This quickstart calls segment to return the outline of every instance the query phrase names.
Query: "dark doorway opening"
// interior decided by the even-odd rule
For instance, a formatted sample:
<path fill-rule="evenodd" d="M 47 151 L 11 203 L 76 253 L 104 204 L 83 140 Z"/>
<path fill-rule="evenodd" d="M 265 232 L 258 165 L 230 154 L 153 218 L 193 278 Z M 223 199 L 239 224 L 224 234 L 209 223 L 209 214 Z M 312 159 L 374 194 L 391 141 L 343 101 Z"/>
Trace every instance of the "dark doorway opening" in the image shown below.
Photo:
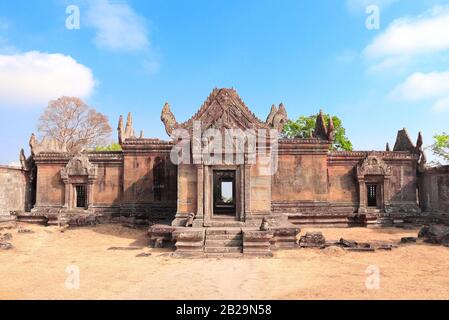
<path fill-rule="evenodd" d="M 85 185 L 77 185 L 76 187 L 75 185 L 76 193 L 76 207 L 79 208 L 86 208 L 86 189 Z"/>
<path fill-rule="evenodd" d="M 234 170 L 219 170 L 213 172 L 213 214 L 219 214 L 236 215 L 236 197 L 235 174 Z"/>
<path fill-rule="evenodd" d="M 368 207 L 378 207 L 378 185 L 374 184 L 368 184 L 367 187 L 367 197 Z"/>

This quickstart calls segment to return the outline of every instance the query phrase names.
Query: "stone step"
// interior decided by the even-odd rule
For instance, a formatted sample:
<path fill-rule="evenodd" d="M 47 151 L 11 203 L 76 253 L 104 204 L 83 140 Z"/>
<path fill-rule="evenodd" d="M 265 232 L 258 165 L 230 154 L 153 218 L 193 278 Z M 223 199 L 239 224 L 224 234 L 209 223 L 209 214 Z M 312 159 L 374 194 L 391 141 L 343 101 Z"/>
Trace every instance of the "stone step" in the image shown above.
<path fill-rule="evenodd" d="M 242 236 L 241 234 L 231 235 L 224 234 L 220 235 L 208 235 L 206 236 L 206 240 L 242 240 Z"/>
<path fill-rule="evenodd" d="M 241 247 L 242 245 L 242 240 L 212 240 L 206 239 L 205 245 L 207 246 L 205 247 Z"/>
<path fill-rule="evenodd" d="M 231 253 L 241 253 L 243 252 L 243 248 L 241 247 L 205 247 L 204 252 L 207 253 L 220 253 L 224 254 Z"/>
<path fill-rule="evenodd" d="M 244 222 L 230 220 L 226 220 L 222 219 L 224 220 L 217 220 L 208 222 L 208 226 L 211 227 L 224 227 L 233 228 L 242 227 L 245 225 Z"/>
<path fill-rule="evenodd" d="M 243 253 L 206 253 L 203 255 L 207 258 L 241 258 L 243 257 Z"/>
<path fill-rule="evenodd" d="M 206 231 L 206 236 L 217 235 L 241 235 L 242 232 L 240 228 L 231 229 L 227 228 L 219 228 L 215 229 L 209 228 Z"/>

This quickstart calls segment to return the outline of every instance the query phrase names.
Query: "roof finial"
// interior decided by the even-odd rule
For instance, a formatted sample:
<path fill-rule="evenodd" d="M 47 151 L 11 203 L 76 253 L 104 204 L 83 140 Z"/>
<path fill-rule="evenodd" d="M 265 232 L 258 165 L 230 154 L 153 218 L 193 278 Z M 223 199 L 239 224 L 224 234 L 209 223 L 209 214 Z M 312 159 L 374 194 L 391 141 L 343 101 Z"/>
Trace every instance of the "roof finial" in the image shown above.
<path fill-rule="evenodd" d="M 321 109 L 319 113 L 317 116 L 316 120 L 315 129 L 313 133 L 313 137 L 321 139 L 328 139 L 328 134 L 327 129 L 325 123 L 324 115 L 322 110 Z"/>
<path fill-rule="evenodd" d="M 124 116 L 120 115 L 117 129 L 118 133 L 118 138 L 119 144 L 122 144 L 124 140 L 124 130 L 123 121 L 123 117 Z"/>
<path fill-rule="evenodd" d="M 332 116 L 329 116 L 329 123 L 327 128 L 328 140 L 330 141 L 334 141 L 335 137 L 335 127 L 333 121 Z"/>
<path fill-rule="evenodd" d="M 135 137 L 134 131 L 133 127 L 132 116 L 131 112 L 129 112 L 127 118 L 127 120 L 125 130 L 125 138 L 131 138 Z"/>

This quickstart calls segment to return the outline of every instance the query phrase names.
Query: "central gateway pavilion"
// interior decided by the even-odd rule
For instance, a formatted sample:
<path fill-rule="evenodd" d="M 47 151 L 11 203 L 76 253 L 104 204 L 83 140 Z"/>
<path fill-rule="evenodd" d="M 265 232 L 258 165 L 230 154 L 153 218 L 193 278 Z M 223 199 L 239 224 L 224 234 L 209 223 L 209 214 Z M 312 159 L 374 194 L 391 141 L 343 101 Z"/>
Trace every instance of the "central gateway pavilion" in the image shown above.
<path fill-rule="evenodd" d="M 329 151 L 335 134 L 332 121 L 327 125 L 321 112 L 317 116 L 316 127 L 310 139 L 284 139 L 280 134 L 287 120 L 287 113 L 283 105 L 273 106 L 266 120 L 262 121 L 253 114 L 233 89 L 214 89 L 197 113 L 186 122 L 178 123 L 168 104 L 163 107 L 161 119 L 171 140 L 150 139 L 135 135 L 130 114 L 125 125 L 121 116 L 117 133 L 123 150 L 116 152 L 87 152 L 74 156 L 67 154 L 64 149 L 47 140 L 39 142 L 32 136 L 30 143 L 33 155 L 26 161 L 22 155 L 23 166 L 33 172 L 34 186 L 32 216 L 44 216 L 51 222 L 72 216 L 83 217 L 99 216 L 105 219 L 127 219 L 137 223 L 150 225 L 150 236 L 154 245 L 174 244 L 179 256 L 225 254 L 270 255 L 273 248 L 295 247 L 300 225 L 310 224 L 333 225 L 390 225 L 399 221 L 418 219 L 421 213 L 418 203 L 418 176 L 425 163 L 421 134 L 415 146 L 405 130 L 400 130 L 393 151 L 338 151 Z"/>

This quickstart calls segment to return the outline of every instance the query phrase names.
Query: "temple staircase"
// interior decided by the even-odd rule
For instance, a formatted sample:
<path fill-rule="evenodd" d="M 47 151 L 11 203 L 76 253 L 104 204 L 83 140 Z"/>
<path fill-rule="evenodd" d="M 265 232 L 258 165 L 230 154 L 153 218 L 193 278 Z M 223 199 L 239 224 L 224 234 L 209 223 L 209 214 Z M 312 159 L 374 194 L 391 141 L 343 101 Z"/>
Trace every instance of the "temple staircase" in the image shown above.
<path fill-rule="evenodd" d="M 242 232 L 241 228 L 207 228 L 205 236 L 205 241 L 204 252 L 207 257 L 241 257 L 243 253 L 243 243 Z"/>

